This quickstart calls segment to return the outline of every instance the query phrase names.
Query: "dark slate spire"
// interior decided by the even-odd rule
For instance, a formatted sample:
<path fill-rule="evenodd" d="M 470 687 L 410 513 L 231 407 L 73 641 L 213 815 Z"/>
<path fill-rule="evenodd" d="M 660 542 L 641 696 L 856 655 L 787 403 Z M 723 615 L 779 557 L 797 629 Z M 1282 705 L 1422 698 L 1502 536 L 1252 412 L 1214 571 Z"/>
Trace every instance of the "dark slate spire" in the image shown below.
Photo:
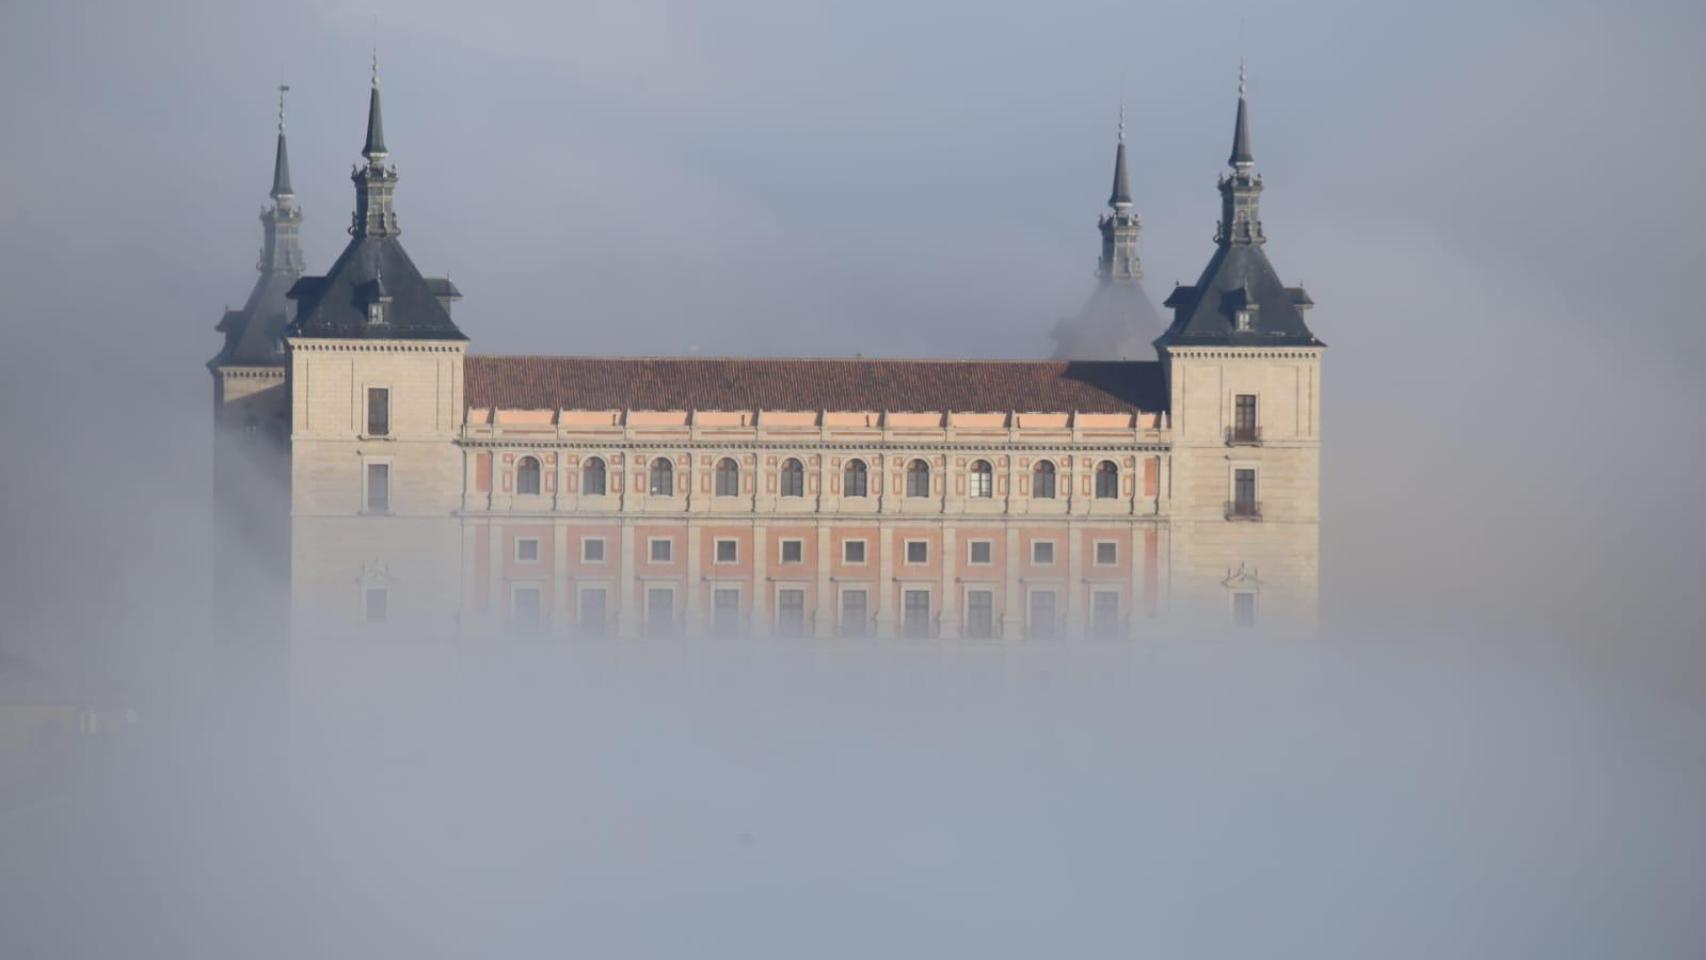
<path fill-rule="evenodd" d="M 357 202 L 350 231 L 355 237 L 375 237 L 395 236 L 400 233 L 392 197 L 397 177 L 395 167 L 387 168 L 383 163 L 388 155 L 383 139 L 376 55 L 374 56 L 370 95 L 370 107 L 366 140 L 362 151 L 367 161 L 365 166 L 358 165 L 351 175 L 356 186 Z"/>
<path fill-rule="evenodd" d="M 1141 284 L 1142 270 L 1136 247 L 1142 221 L 1134 211 L 1126 166 L 1125 111 L 1122 103 L 1112 191 L 1107 201 L 1113 212 L 1099 217 L 1098 226 L 1102 242 L 1095 289 L 1085 306 L 1074 316 L 1061 320 L 1051 334 L 1056 342 L 1055 359 L 1086 361 L 1112 359 L 1145 360 L 1154 358 L 1151 343 L 1163 325 L 1156 310 Z"/>
<path fill-rule="evenodd" d="M 283 94 L 289 87 L 281 85 L 272 195 L 273 204 L 259 213 L 263 229 L 263 243 L 257 269 L 261 273 L 241 310 L 228 310 L 216 328 L 225 335 L 224 346 L 211 365 L 250 366 L 270 366 L 283 364 L 282 334 L 287 322 L 287 293 L 304 271 L 304 259 L 299 238 L 302 212 L 295 204 L 289 176 L 283 117 Z"/>
<path fill-rule="evenodd" d="M 1219 178 L 1218 187 L 1222 196 L 1222 215 L 1216 235 L 1217 250 L 1194 286 L 1178 285 L 1163 305 L 1175 311 L 1171 327 L 1156 342 L 1157 346 L 1324 346 L 1305 325 L 1304 311 L 1314 303 L 1300 287 L 1285 287 L 1263 250 L 1266 240 L 1259 214 L 1259 200 L 1263 187 L 1261 175 L 1254 173 L 1249 134 L 1246 74 L 1241 64 L 1234 146 L 1228 161 L 1233 170 Z"/>
<path fill-rule="evenodd" d="M 449 307 L 461 295 L 447 279 L 423 277 L 402 247 L 392 199 L 397 177 L 396 169 L 382 163 L 386 155 L 379 118 L 378 83 L 376 73 L 372 85 L 367 141 L 362 149 L 367 161 L 351 172 L 357 201 L 350 231 L 352 239 L 324 277 L 302 277 L 288 293 L 297 303 L 296 318 L 287 331 L 289 337 L 391 340 L 467 340 L 450 318 Z"/>
<path fill-rule="evenodd" d="M 362 153 L 372 162 L 384 158 L 388 152 L 384 142 L 380 93 L 377 75 L 377 55 L 375 51 L 373 60 L 368 123 L 366 140 Z"/>
<path fill-rule="evenodd" d="M 1117 211 L 1131 206 L 1132 202 L 1127 173 L 1125 135 L 1125 108 L 1122 102 L 1120 110 L 1118 143 L 1116 150 L 1115 168 L 1112 188 L 1108 204 Z"/>
<path fill-rule="evenodd" d="M 1239 98 L 1237 108 L 1234 139 L 1228 163 L 1236 169 L 1254 165 L 1248 124 L 1247 79 L 1244 64 L 1240 63 Z"/>
<path fill-rule="evenodd" d="M 294 196 L 290 177 L 284 118 L 284 94 L 290 89 L 288 85 L 280 85 L 279 91 L 278 123 L 273 182 L 270 196 L 276 200 Z"/>

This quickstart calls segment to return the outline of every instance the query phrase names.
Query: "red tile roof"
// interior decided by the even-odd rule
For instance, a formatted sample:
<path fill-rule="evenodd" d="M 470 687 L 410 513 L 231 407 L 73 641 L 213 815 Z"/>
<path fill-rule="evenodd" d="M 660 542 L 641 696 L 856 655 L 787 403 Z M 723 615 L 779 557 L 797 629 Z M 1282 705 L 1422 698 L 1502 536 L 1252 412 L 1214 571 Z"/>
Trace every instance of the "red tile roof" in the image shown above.
<path fill-rule="evenodd" d="M 620 358 L 469 355 L 465 362 L 467 403 L 469 407 L 519 409 L 747 410 L 940 411 L 969 412 L 1070 412 L 1123 413 L 1164 410 L 1166 395 L 1158 362 L 980 361 L 962 360 L 690 358 Z"/>

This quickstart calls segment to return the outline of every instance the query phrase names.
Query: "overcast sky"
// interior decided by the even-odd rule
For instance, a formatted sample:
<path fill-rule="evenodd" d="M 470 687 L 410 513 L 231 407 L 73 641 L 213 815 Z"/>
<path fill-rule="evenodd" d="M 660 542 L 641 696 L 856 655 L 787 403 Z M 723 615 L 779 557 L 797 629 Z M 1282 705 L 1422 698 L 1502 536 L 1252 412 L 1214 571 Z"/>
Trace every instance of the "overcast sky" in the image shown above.
<path fill-rule="evenodd" d="M 1668 802 L 1706 795 L 1697 735 L 1706 720 L 1701 604 L 1706 318 L 1701 286 L 1706 6 L 1684 2 L 888 2 L 306 2 L 9 2 L 0 7 L 0 437 L 0 641 L 53 653 L 173 619 L 207 582 L 208 373 L 222 307 L 240 303 L 251 285 L 273 149 L 275 85 L 288 82 L 291 159 L 311 273 L 326 268 L 344 243 L 376 34 L 404 243 L 424 273 L 451 276 L 466 295 L 455 316 L 479 352 L 1043 357 L 1050 327 L 1088 297 L 1123 95 L 1147 288 L 1157 303 L 1210 256 L 1241 55 L 1249 61 L 1252 126 L 1270 257 L 1284 280 L 1308 286 L 1325 357 L 1323 609 L 1333 636 L 1540 644 L 1539 668 L 1573 671 L 1570 690 L 1615 691 L 1663 716 L 1639 732 L 1694 744 L 1664 767 L 1685 779 L 1652 788 Z M 1618 918 L 1655 938 L 1638 949 L 1589 954 L 1667 956 L 1701 928 L 1631 912 Z M 1646 840 L 1701 852 L 1697 809 Z"/>

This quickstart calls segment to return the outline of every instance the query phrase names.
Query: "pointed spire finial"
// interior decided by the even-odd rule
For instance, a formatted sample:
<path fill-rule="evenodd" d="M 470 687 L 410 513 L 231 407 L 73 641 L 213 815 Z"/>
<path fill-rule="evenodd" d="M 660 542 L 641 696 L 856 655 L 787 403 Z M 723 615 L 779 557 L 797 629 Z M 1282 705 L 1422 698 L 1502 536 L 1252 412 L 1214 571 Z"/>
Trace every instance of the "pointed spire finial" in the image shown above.
<path fill-rule="evenodd" d="M 276 144 L 274 177 L 270 196 L 277 200 L 294 196 L 290 179 L 285 131 L 284 107 L 285 93 L 291 88 L 287 85 L 279 84 L 278 91 L 277 140 Z"/>
<path fill-rule="evenodd" d="M 1247 72 L 1241 57 L 1239 77 L 1239 95 L 1236 118 L 1234 141 L 1228 162 L 1236 171 L 1247 172 L 1254 165 L 1248 123 Z"/>
<path fill-rule="evenodd" d="M 1114 177 L 1108 205 L 1118 212 L 1128 210 L 1132 204 L 1126 162 L 1125 119 L 1125 107 L 1122 99 L 1119 117 L 1119 131 L 1116 152 Z"/>
<path fill-rule="evenodd" d="M 371 163 L 377 163 L 388 154 L 383 136 L 381 102 L 377 66 L 377 49 L 375 45 L 372 57 L 370 100 L 370 106 L 366 142 L 362 151 Z"/>

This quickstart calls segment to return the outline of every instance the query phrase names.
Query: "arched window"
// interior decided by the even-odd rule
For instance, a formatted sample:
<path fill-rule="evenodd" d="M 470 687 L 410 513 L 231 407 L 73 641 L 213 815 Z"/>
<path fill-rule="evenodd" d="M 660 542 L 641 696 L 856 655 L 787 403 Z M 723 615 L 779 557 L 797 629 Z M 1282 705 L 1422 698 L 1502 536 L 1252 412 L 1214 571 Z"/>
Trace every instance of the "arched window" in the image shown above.
<path fill-rule="evenodd" d="M 802 462 L 795 458 L 789 458 L 783 462 L 781 468 L 780 479 L 781 497 L 800 497 L 804 495 L 804 472 Z"/>
<path fill-rule="evenodd" d="M 1051 460 L 1038 460 L 1033 468 L 1032 491 L 1032 497 L 1042 499 L 1054 499 L 1056 495 L 1056 466 Z"/>
<path fill-rule="evenodd" d="M 718 461 L 715 470 L 715 495 L 719 497 L 733 497 L 739 495 L 739 466 L 733 458 L 724 458 Z"/>
<path fill-rule="evenodd" d="M 516 471 L 516 493 L 523 495 L 538 495 L 541 491 L 541 465 L 537 458 L 530 456 L 524 456 L 518 460 Z"/>
<path fill-rule="evenodd" d="M 866 497 L 868 488 L 868 473 L 866 464 L 861 459 L 850 459 L 846 464 L 844 469 L 843 486 L 844 495 L 850 497 Z"/>
<path fill-rule="evenodd" d="M 976 460 L 971 464 L 968 479 L 968 496 L 975 498 L 989 498 L 993 496 L 993 473 L 991 464 L 985 460 Z"/>
<path fill-rule="evenodd" d="M 930 496 L 930 470 L 928 465 L 923 459 L 915 459 L 909 463 L 906 473 L 906 496 L 910 498 L 921 498 Z"/>
<path fill-rule="evenodd" d="M 585 461 L 582 471 L 582 490 L 584 494 L 599 496 L 606 495 L 606 468 L 605 463 L 600 457 L 591 457 Z"/>
<path fill-rule="evenodd" d="M 649 493 L 654 496 L 670 496 L 674 494 L 673 465 L 667 457 L 657 457 L 651 462 Z"/>
<path fill-rule="evenodd" d="M 1095 498 L 1100 499 L 1111 499 L 1117 497 L 1119 484 L 1118 469 L 1115 462 L 1104 460 L 1097 467 L 1095 477 Z"/>

